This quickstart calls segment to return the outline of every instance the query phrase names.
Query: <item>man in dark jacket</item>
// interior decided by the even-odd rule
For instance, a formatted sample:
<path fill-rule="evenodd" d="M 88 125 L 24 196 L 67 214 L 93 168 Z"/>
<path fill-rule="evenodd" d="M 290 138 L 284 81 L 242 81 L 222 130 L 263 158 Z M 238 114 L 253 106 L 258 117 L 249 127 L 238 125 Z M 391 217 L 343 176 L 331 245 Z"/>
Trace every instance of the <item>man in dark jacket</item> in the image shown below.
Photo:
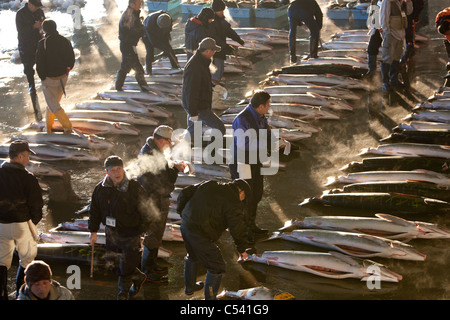
<path fill-rule="evenodd" d="M 214 16 L 214 11 L 210 8 L 204 7 L 196 17 L 193 17 L 188 20 L 185 27 L 185 46 L 187 57 L 187 62 L 193 56 L 198 47 L 200 42 L 205 38 L 210 36 L 209 23 L 213 22 Z"/>
<path fill-rule="evenodd" d="M 88 227 L 91 233 L 91 246 L 97 242 L 97 232 L 101 223 L 105 224 L 106 244 L 106 262 L 118 275 L 118 286 L 119 290 L 118 299 L 127 299 L 136 295 L 147 278 L 138 268 L 140 261 L 140 236 L 147 228 L 148 224 L 142 201 L 144 200 L 145 191 L 137 181 L 128 179 L 123 168 L 123 162 L 121 158 L 116 156 L 110 156 L 105 161 L 106 176 L 95 188 L 93 192 L 90 207 Z"/>
<path fill-rule="evenodd" d="M 37 254 L 36 235 L 35 225 L 42 219 L 42 211 L 43 203 L 42 194 L 37 179 L 29 172 L 25 168 L 29 160 L 30 154 L 35 154 L 29 147 L 27 142 L 19 140 L 12 142 L 9 148 L 9 154 L 10 162 L 3 162 L 0 168 L 0 285 L 0 299 L 8 300 L 7 287 L 7 271 L 11 266 L 14 250 L 17 250 L 19 258 L 19 266 L 16 279 L 16 295 L 23 282 L 25 269 L 30 262 L 33 261 Z"/>
<path fill-rule="evenodd" d="M 187 252 L 184 275 L 185 281 L 185 294 L 190 295 L 204 287 L 205 300 L 215 299 L 219 289 L 222 276 L 226 270 L 226 265 L 219 248 L 215 243 L 227 228 L 232 236 L 241 260 L 245 260 L 249 246 L 246 236 L 246 225 L 244 221 L 244 200 L 251 195 L 251 188 L 244 180 L 239 179 L 229 183 L 222 183 L 211 180 L 183 189 L 178 198 L 178 204 L 177 211 L 182 215 L 181 231 L 185 244 Z M 197 270 L 199 263 L 207 270 L 204 284 L 196 281 Z"/>
<path fill-rule="evenodd" d="M 145 19 L 144 24 L 145 34 L 142 39 L 146 47 L 146 73 L 150 75 L 152 74 L 152 63 L 154 59 L 154 49 L 156 48 L 164 52 L 162 53 L 169 58 L 172 68 L 180 68 L 178 61 L 170 42 L 171 38 L 170 34 L 172 30 L 172 24 L 173 22 L 171 16 L 166 11 L 161 10 L 153 12 Z"/>
<path fill-rule="evenodd" d="M 70 41 L 58 33 L 56 24 L 53 20 L 47 19 L 43 23 L 43 27 L 46 37 L 39 42 L 36 57 L 36 69 L 42 82 L 43 93 L 47 103 L 46 116 L 46 129 L 48 133 L 52 132 L 52 128 L 55 117 L 59 120 L 64 129 L 64 133 L 72 133 L 72 125 L 60 103 L 62 97 L 65 92 L 69 72 L 73 69 L 75 61 L 74 51 Z"/>
<path fill-rule="evenodd" d="M 222 121 L 215 115 L 211 109 L 212 101 L 212 91 L 211 74 L 209 68 L 211 60 L 215 53 L 222 49 L 216 45 L 214 39 L 207 37 L 201 41 L 198 49 L 194 56 L 187 63 L 184 70 L 182 92 L 182 105 L 188 115 L 188 130 L 191 141 L 194 141 L 194 132 L 195 122 L 203 121 L 207 125 L 212 128 L 220 131 L 222 135 L 225 134 L 225 127 Z M 196 134 L 202 134 L 200 132 Z"/>
<path fill-rule="evenodd" d="M 166 155 L 172 145 L 171 141 L 173 130 L 170 126 L 162 125 L 154 130 L 153 136 L 149 137 L 139 153 L 138 165 L 138 170 L 142 170 L 137 179 L 146 191 L 149 202 L 147 206 L 152 210 L 151 218 L 152 222 L 147 231 L 143 242 L 144 246 L 141 267 L 142 271 L 147 275 L 148 281 L 158 283 L 167 281 L 167 268 L 159 266 L 157 262 L 158 251 L 161 244 L 164 231 L 169 210 L 170 200 L 170 194 L 174 190 L 178 172 L 183 172 L 186 166 L 182 163 L 168 162 Z"/>
<path fill-rule="evenodd" d="M 229 38 L 237 42 L 243 46 L 245 43 L 235 31 L 231 27 L 230 23 L 225 20 L 224 11 L 226 7 L 223 0 L 214 0 L 212 3 L 212 8 L 215 14 L 214 19 L 215 20 L 211 22 L 210 26 L 212 37 L 216 42 L 216 44 L 222 48 L 219 52 L 216 52 L 213 59 L 213 63 L 216 67 L 216 71 L 212 74 L 212 78 L 215 82 L 219 83 L 221 81 L 224 71 L 224 63 L 226 59 L 226 55 L 229 55 L 233 53 L 233 48 L 228 45 L 226 41 L 228 37 Z"/>
<path fill-rule="evenodd" d="M 323 23 L 323 14 L 320 7 L 315 0 L 295 0 L 289 5 L 288 12 L 288 16 L 290 28 L 289 33 L 289 45 L 290 59 L 291 63 L 297 62 L 296 49 L 296 38 L 297 26 L 304 24 L 307 26 L 310 32 L 310 51 L 309 58 L 318 58 L 318 46 L 320 37 L 320 33 Z"/>
<path fill-rule="evenodd" d="M 18 35 L 18 47 L 21 60 L 24 67 L 24 72 L 27 78 L 29 86 L 29 92 L 36 94 L 34 75 L 34 71 L 35 57 L 38 43 L 43 37 L 41 31 L 42 23 L 45 18 L 45 16 L 41 8 L 42 4 L 40 0 L 30 0 L 20 9 L 19 9 L 16 15 L 16 24 Z"/>
<path fill-rule="evenodd" d="M 121 91 L 128 73 L 132 68 L 135 72 L 135 77 L 142 91 L 148 91 L 143 68 L 139 60 L 136 47 L 139 41 L 144 35 L 144 27 L 141 20 L 140 11 L 142 0 L 129 0 L 129 5 L 122 15 L 119 24 L 119 30 L 120 50 L 122 54 L 122 60 L 120 69 L 117 74 L 115 84 L 115 89 Z"/>

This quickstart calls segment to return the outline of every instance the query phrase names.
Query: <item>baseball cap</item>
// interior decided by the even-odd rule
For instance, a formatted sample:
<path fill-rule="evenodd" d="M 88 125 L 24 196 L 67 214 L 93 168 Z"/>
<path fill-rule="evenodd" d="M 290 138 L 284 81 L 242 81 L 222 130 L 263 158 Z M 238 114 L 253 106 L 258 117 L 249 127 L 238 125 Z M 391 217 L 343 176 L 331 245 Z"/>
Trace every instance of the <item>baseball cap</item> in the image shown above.
<path fill-rule="evenodd" d="M 110 156 L 105 160 L 104 165 L 105 169 L 108 170 L 114 167 L 118 166 L 123 167 L 123 162 L 121 158 L 117 156 Z"/>
<path fill-rule="evenodd" d="M 29 0 L 30 3 L 37 7 L 43 7 L 43 5 L 41 1 L 39 0 Z"/>
<path fill-rule="evenodd" d="M 10 145 L 9 150 L 9 154 L 17 154 L 24 151 L 29 151 L 31 154 L 36 155 L 36 153 L 29 148 L 29 145 L 27 141 L 23 140 L 14 140 Z"/>
<path fill-rule="evenodd" d="M 202 51 L 207 49 L 217 51 L 215 52 L 219 52 L 221 51 L 221 47 L 216 45 L 216 41 L 213 38 L 207 37 L 200 42 L 199 46 L 199 50 Z"/>
<path fill-rule="evenodd" d="M 154 131 L 153 135 L 157 135 L 165 139 L 172 139 L 172 136 L 173 130 L 170 126 L 164 125 L 159 125 Z"/>

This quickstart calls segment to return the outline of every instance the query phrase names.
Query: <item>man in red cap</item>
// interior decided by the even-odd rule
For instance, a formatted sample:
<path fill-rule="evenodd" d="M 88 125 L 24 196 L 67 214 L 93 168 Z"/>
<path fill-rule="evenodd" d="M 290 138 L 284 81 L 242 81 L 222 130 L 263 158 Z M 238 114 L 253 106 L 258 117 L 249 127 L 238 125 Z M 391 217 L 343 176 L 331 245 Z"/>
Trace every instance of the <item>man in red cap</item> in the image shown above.
<path fill-rule="evenodd" d="M 17 250 L 19 257 L 19 266 L 16 279 L 16 295 L 23 282 L 25 267 L 37 256 L 37 245 L 33 233 L 35 226 L 42 218 L 42 210 L 43 204 L 42 193 L 36 177 L 25 169 L 29 161 L 30 154 L 35 154 L 30 148 L 26 141 L 18 140 L 12 142 L 9 149 L 9 154 L 10 162 L 4 161 L 0 167 L 0 299 L 8 300 L 7 287 L 7 271 L 11 266 L 14 250 Z"/>

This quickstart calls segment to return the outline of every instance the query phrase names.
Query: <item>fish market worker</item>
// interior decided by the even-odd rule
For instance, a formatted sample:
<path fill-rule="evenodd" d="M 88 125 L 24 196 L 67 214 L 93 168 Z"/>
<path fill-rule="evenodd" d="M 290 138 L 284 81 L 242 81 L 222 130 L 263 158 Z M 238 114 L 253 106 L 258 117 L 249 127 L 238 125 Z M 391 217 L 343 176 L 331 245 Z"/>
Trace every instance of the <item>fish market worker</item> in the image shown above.
<path fill-rule="evenodd" d="M 210 8 L 204 7 L 196 17 L 193 17 L 188 20 L 185 27 L 185 45 L 187 57 L 187 62 L 193 56 L 198 47 L 200 42 L 205 38 L 210 36 L 209 25 L 214 19 L 214 11 Z"/>
<path fill-rule="evenodd" d="M 211 180 L 184 188 L 178 197 L 177 212 L 182 216 L 181 230 L 187 253 L 185 260 L 184 280 L 185 284 L 185 294 L 190 295 L 204 287 L 205 300 L 215 300 L 220 287 L 222 276 L 226 270 L 226 265 L 221 252 L 216 242 L 227 228 L 233 239 L 239 254 L 239 259 L 246 259 L 248 250 L 254 251 L 248 243 L 246 235 L 246 226 L 244 219 L 245 201 L 251 198 L 251 188 L 245 180 L 238 179 L 231 182 L 223 183 Z M 207 270 L 205 282 L 196 282 L 197 271 L 199 264 Z"/>
<path fill-rule="evenodd" d="M 3 162 L 0 167 L 0 299 L 8 300 L 7 287 L 7 271 L 11 266 L 14 250 L 18 251 L 19 261 L 19 267 L 17 271 L 16 282 L 16 295 L 23 282 L 25 267 L 37 256 L 37 244 L 33 234 L 35 226 L 42 218 L 42 210 L 43 204 L 42 193 L 38 181 L 35 176 L 26 170 L 25 167 L 28 163 L 30 154 L 35 154 L 30 148 L 26 141 L 18 140 L 11 143 L 9 149 L 9 162 Z"/>
<path fill-rule="evenodd" d="M 53 20 L 47 19 L 43 22 L 43 29 L 45 33 L 45 38 L 39 42 L 36 57 L 36 69 L 42 82 L 42 89 L 47 103 L 46 116 L 46 131 L 51 133 L 55 117 L 58 119 L 64 130 L 64 133 L 72 133 L 72 125 L 70 120 L 60 104 L 61 99 L 65 91 L 69 72 L 74 68 L 75 58 L 73 48 L 69 40 L 62 36 L 58 33 L 56 24 Z"/>
<path fill-rule="evenodd" d="M 49 265 L 43 261 L 37 260 L 30 263 L 25 270 L 25 284 L 22 285 L 17 300 L 73 300 L 75 299 L 71 291 L 54 280 L 52 278 L 52 271 Z"/>
<path fill-rule="evenodd" d="M 123 13 L 119 22 L 119 31 L 120 49 L 122 56 L 121 66 L 116 76 L 115 85 L 115 89 L 121 91 L 127 75 L 132 69 L 135 71 L 135 77 L 138 84 L 142 91 L 147 92 L 148 90 L 148 85 L 145 79 L 144 70 L 137 53 L 137 45 L 139 41 L 144 35 L 144 27 L 141 20 L 140 13 L 140 9 L 142 4 L 142 0 L 129 0 L 128 8 Z"/>
<path fill-rule="evenodd" d="M 163 51 L 164 56 L 168 57 L 171 64 L 172 68 L 180 68 L 178 61 L 170 42 L 173 21 L 169 13 L 163 10 L 159 10 L 148 15 L 144 22 L 145 35 L 142 38 L 146 48 L 146 73 L 150 75 L 152 74 L 152 63 L 154 59 L 154 49 L 156 48 Z"/>
<path fill-rule="evenodd" d="M 297 63 L 296 48 L 296 40 L 297 26 L 301 26 L 304 22 L 310 31 L 310 51 L 309 58 L 318 58 L 318 46 L 320 37 L 320 33 L 323 23 L 323 14 L 319 5 L 315 0 L 295 0 L 288 6 L 289 34 L 289 43 L 290 63 Z"/>
<path fill-rule="evenodd" d="M 221 50 L 213 38 L 207 37 L 200 42 L 199 47 L 195 54 L 187 63 L 184 70 L 182 92 L 182 106 L 188 115 L 188 127 L 187 131 L 189 132 L 191 141 L 194 141 L 194 132 L 195 122 L 204 122 L 207 126 L 220 131 L 223 136 L 225 133 L 225 128 L 224 124 L 221 120 L 212 110 L 212 92 L 211 73 L 209 68 L 211 63 L 211 59 L 215 53 Z M 197 134 L 202 134 L 202 132 L 197 132 Z"/>
<path fill-rule="evenodd" d="M 167 160 L 172 144 L 172 137 L 173 129 L 166 125 L 160 125 L 154 131 L 153 136 L 147 138 L 146 142 L 140 151 L 137 166 L 143 171 L 137 178 L 147 193 L 147 196 L 151 202 L 147 207 L 151 208 L 152 212 L 151 217 L 152 220 L 146 233 L 143 243 L 144 247 L 142 258 L 142 266 L 141 270 L 146 274 L 149 282 L 159 283 L 168 281 L 167 272 L 167 267 L 159 266 L 157 262 L 158 251 L 161 246 L 170 204 L 170 194 L 174 190 L 177 177 L 179 172 L 183 172 L 185 168 L 185 164 Z"/>
<path fill-rule="evenodd" d="M 145 191 L 137 181 L 127 177 L 123 167 L 123 162 L 121 158 L 116 156 L 111 156 L 106 159 L 104 164 L 106 173 L 105 177 L 95 188 L 92 195 L 89 215 L 88 228 L 91 233 L 91 246 L 97 242 L 97 232 L 102 222 L 105 226 L 106 244 L 106 262 L 108 267 L 118 275 L 118 300 L 123 300 L 134 297 L 140 290 L 146 279 L 146 275 L 138 269 L 140 262 L 140 236 L 148 228 L 142 201 L 144 200 Z"/>

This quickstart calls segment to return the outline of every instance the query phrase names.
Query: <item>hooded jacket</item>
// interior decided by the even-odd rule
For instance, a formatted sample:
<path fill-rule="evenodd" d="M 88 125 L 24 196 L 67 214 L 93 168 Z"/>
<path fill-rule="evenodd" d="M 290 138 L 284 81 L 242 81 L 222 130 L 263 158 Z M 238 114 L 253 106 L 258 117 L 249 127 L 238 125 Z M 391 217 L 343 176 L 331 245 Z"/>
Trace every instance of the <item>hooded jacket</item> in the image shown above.
<path fill-rule="evenodd" d="M 42 218 L 42 209 L 43 205 L 42 192 L 35 176 L 24 168 L 21 164 L 8 162 L 4 161 L 0 168 L 0 223 L 11 223 L 24 222 L 30 219 L 36 225 Z"/>
<path fill-rule="evenodd" d="M 242 253 L 249 247 L 246 234 L 247 228 L 245 221 L 245 210 L 243 202 L 240 201 L 238 189 L 233 183 L 222 183 L 211 180 L 195 185 L 186 188 L 182 190 L 177 201 L 182 205 L 176 210 L 181 211 L 182 221 L 182 225 L 191 231 L 212 241 L 217 241 L 225 230 L 228 228 L 234 240 L 238 252 Z"/>

